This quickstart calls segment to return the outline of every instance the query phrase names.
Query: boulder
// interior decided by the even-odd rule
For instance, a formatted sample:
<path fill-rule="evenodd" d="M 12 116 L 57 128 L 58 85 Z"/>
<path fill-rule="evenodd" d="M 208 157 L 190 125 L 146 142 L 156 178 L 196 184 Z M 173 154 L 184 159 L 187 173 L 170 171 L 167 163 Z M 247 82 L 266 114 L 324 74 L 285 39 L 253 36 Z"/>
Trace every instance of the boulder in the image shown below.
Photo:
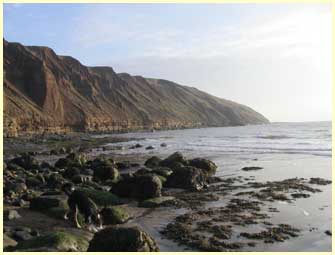
<path fill-rule="evenodd" d="M 22 153 L 20 157 L 17 157 L 11 160 L 10 162 L 11 164 L 15 164 L 27 170 L 32 169 L 37 169 L 39 168 L 39 164 L 37 160 L 27 153 Z"/>
<path fill-rule="evenodd" d="M 26 181 L 26 185 L 30 188 L 39 187 L 43 185 L 44 185 L 45 181 L 43 176 L 42 175 L 38 175 L 38 176 L 27 177 Z"/>
<path fill-rule="evenodd" d="M 139 176 L 147 174 L 150 174 L 151 173 L 151 169 L 147 168 L 143 167 L 145 168 L 141 168 L 134 173 L 135 176 Z"/>
<path fill-rule="evenodd" d="M 160 146 L 163 147 L 167 147 L 167 144 L 165 143 L 161 143 Z"/>
<path fill-rule="evenodd" d="M 157 167 L 158 167 L 160 163 L 163 160 L 159 158 L 160 157 L 154 156 L 145 161 L 144 165 L 150 168 Z"/>
<path fill-rule="evenodd" d="M 48 188 L 52 189 L 57 188 L 59 189 L 60 188 L 67 182 L 66 179 L 63 178 L 62 175 L 61 175 L 57 173 L 53 173 L 48 176 L 47 176 L 46 180 Z"/>
<path fill-rule="evenodd" d="M 122 170 L 125 169 L 130 168 L 131 166 L 130 162 L 128 161 L 125 161 L 121 162 L 117 162 L 116 165 L 117 168 Z"/>
<path fill-rule="evenodd" d="M 132 227 L 112 227 L 106 228 L 100 231 L 94 235 L 93 239 L 89 242 L 88 252 L 158 252 L 159 248 L 153 239 L 146 233 L 136 226 Z"/>
<path fill-rule="evenodd" d="M 120 199 L 114 194 L 110 192 L 106 191 L 99 190 L 88 188 L 79 188 L 78 190 L 83 192 L 99 206 L 107 206 L 116 205 L 120 204 Z"/>
<path fill-rule="evenodd" d="M 215 163 L 209 160 L 202 158 L 195 158 L 191 160 L 189 160 L 189 165 L 200 169 L 205 173 L 208 177 L 211 176 L 215 175 L 217 167 Z"/>
<path fill-rule="evenodd" d="M 137 145 L 134 145 L 128 148 L 130 149 L 134 149 L 144 147 L 140 144 L 135 144 Z"/>
<path fill-rule="evenodd" d="M 58 195 L 44 195 L 32 199 L 30 202 L 30 209 L 34 210 L 41 211 L 54 207 L 67 207 L 67 198 L 66 196 Z"/>
<path fill-rule="evenodd" d="M 78 175 L 82 172 L 81 171 L 78 167 L 70 167 L 66 169 L 62 174 L 63 177 L 69 179 L 71 179 L 73 176 Z"/>
<path fill-rule="evenodd" d="M 165 159 L 160 162 L 159 165 L 160 166 L 168 167 L 172 169 L 173 170 L 181 166 L 189 164 L 188 163 L 188 162 L 184 156 L 179 152 L 175 152 Z"/>
<path fill-rule="evenodd" d="M 96 181 L 103 181 L 108 180 L 117 181 L 119 178 L 119 173 L 117 169 L 113 165 L 109 163 L 110 164 L 101 164 L 101 165 L 94 168 L 93 179 Z"/>
<path fill-rule="evenodd" d="M 126 210 L 124 208 L 117 206 L 112 206 L 114 207 L 104 208 L 102 209 L 100 213 L 101 213 L 103 221 L 103 224 L 106 225 L 122 224 L 128 221 L 130 217 Z"/>
<path fill-rule="evenodd" d="M 21 215 L 15 210 L 7 210 L 9 211 L 4 211 L 4 218 L 8 220 L 13 220 L 21 218 Z"/>
<path fill-rule="evenodd" d="M 153 150 L 155 148 L 152 146 L 148 146 L 144 149 L 149 150 Z"/>
<path fill-rule="evenodd" d="M 85 252 L 87 249 L 89 244 L 87 238 L 84 237 L 77 234 L 76 235 L 62 231 L 55 231 L 45 235 L 31 238 L 31 239 L 19 242 L 15 247 L 8 247 L 6 251 L 40 251 L 47 252 L 45 251 L 64 252 Z"/>
<path fill-rule="evenodd" d="M 139 207 L 149 208 L 153 208 L 163 206 L 176 199 L 174 198 L 176 197 L 168 196 L 163 196 L 161 197 L 153 198 L 144 200 L 140 202 L 139 203 Z"/>
<path fill-rule="evenodd" d="M 173 172 L 167 179 L 166 184 L 165 182 L 166 187 L 177 188 L 181 188 L 189 190 L 200 190 L 204 187 L 206 180 L 206 176 L 203 172 L 203 171 L 197 168 L 189 166 L 185 166 L 187 167 L 182 167 L 177 170 L 173 171 Z"/>
<path fill-rule="evenodd" d="M 122 197 L 131 197 L 143 199 L 157 197 L 161 196 L 162 183 L 158 177 L 154 175 L 136 175 L 133 177 L 129 177 L 128 179 L 124 179 L 113 185 L 111 191 L 115 194 Z"/>
<path fill-rule="evenodd" d="M 173 171 L 170 168 L 166 167 L 157 167 L 153 169 L 152 172 L 152 173 L 156 173 L 155 174 L 168 178 L 167 177 L 172 174 Z"/>

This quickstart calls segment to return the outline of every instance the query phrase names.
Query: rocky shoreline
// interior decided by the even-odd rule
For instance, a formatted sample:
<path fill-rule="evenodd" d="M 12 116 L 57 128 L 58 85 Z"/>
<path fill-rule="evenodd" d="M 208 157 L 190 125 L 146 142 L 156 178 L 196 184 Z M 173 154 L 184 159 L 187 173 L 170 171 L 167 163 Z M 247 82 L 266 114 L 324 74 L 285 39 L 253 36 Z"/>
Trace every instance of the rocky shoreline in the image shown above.
<path fill-rule="evenodd" d="M 112 154 L 103 154 L 106 143 L 121 142 L 123 138 L 96 138 L 73 135 L 74 136 L 59 136 L 39 137 L 32 139 L 5 139 L 4 184 L 4 251 L 159 251 L 160 247 L 155 238 L 145 231 L 137 222 L 149 215 L 154 215 L 157 210 L 164 208 L 172 213 L 181 209 L 181 213 L 176 213 L 172 220 L 168 220 L 158 231 L 160 238 L 170 240 L 177 246 L 196 251 L 244 251 L 263 243 L 284 242 L 289 239 L 297 238 L 301 233 L 300 229 L 284 222 L 274 224 L 271 220 L 272 213 L 280 213 L 273 203 L 279 201 L 294 203 L 299 199 L 307 198 L 323 191 L 321 187 L 331 184 L 330 180 L 319 178 L 294 178 L 277 181 L 257 182 L 252 175 L 248 177 L 242 176 L 221 178 L 216 176 L 217 166 L 215 162 L 202 158 L 186 158 L 181 152 L 176 152 L 165 158 L 154 156 L 143 159 L 120 159 Z M 80 220 L 84 227 L 76 230 L 71 222 L 63 219 L 64 212 L 68 209 L 67 198 L 60 188 L 66 182 L 71 182 L 98 205 L 103 218 L 104 229 L 96 233 L 84 225 L 82 215 Z M 259 166 L 247 166 L 241 171 L 261 171 Z M 128 148 L 141 146 L 139 140 Z M 225 201 L 214 207 L 213 202 Z M 328 229 L 326 235 L 332 235 Z"/>

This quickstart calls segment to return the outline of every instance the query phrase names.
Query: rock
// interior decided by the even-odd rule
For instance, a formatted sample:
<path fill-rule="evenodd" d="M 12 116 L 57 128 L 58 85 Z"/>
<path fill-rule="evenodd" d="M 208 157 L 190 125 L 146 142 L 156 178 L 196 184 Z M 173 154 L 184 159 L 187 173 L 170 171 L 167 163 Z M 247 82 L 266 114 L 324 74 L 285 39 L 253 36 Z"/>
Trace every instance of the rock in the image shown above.
<path fill-rule="evenodd" d="M 160 146 L 163 147 L 167 147 L 167 144 L 165 143 L 161 143 Z"/>
<path fill-rule="evenodd" d="M 34 198 L 30 201 L 30 209 L 40 211 L 48 209 L 54 207 L 67 207 L 67 198 L 66 196 L 54 195 L 51 195 L 47 196 L 41 196 Z"/>
<path fill-rule="evenodd" d="M 12 202 L 13 207 L 14 206 L 23 207 L 28 203 L 22 199 L 16 199 L 16 200 Z"/>
<path fill-rule="evenodd" d="M 129 161 L 122 161 L 124 162 L 120 162 L 116 163 L 116 167 L 119 169 L 124 170 L 122 169 L 126 169 L 131 167 L 131 165 Z"/>
<path fill-rule="evenodd" d="M 176 197 L 168 196 L 163 196 L 161 197 L 153 198 L 144 200 L 139 203 L 139 207 L 149 208 L 153 208 L 163 206 L 168 203 L 176 199 L 174 198 Z"/>
<path fill-rule="evenodd" d="M 114 194 L 110 192 L 106 191 L 97 190 L 88 188 L 79 188 L 78 190 L 83 192 L 90 198 L 99 206 L 107 206 L 116 205 L 120 204 L 120 199 Z"/>
<path fill-rule="evenodd" d="M 166 183 L 165 183 L 167 187 L 176 188 L 181 188 L 191 190 L 201 190 L 204 186 L 206 181 L 206 177 L 204 173 L 199 169 L 194 167 L 188 166 L 187 167 L 183 167 L 179 168 L 172 173 L 167 179 Z"/>
<path fill-rule="evenodd" d="M 159 165 L 162 166 L 168 167 L 172 169 L 173 170 L 181 166 L 189 164 L 188 163 L 188 162 L 184 156 L 179 152 L 175 152 L 165 159 L 160 162 Z"/>
<path fill-rule="evenodd" d="M 116 206 L 113 207 L 105 208 L 103 208 L 100 212 L 102 216 L 104 226 L 105 225 L 118 224 L 122 224 L 128 221 L 130 217 L 129 215 L 124 208 Z"/>
<path fill-rule="evenodd" d="M 129 177 L 128 179 L 124 179 L 113 185 L 111 191 L 115 194 L 122 197 L 131 197 L 144 199 L 149 198 L 157 197 L 161 196 L 162 183 L 158 177 L 154 175 L 136 175 L 133 177 Z"/>
<path fill-rule="evenodd" d="M 92 176 L 86 175 L 82 175 L 78 174 L 78 175 L 73 176 L 71 179 L 72 182 L 76 184 L 87 183 L 91 181 L 92 181 Z"/>
<path fill-rule="evenodd" d="M 93 238 L 89 244 L 88 252 L 158 252 L 159 249 L 154 240 L 146 233 L 140 229 L 136 226 L 132 227 L 112 227 L 104 229 L 95 234 Z"/>
<path fill-rule="evenodd" d="M 134 173 L 135 176 L 139 176 L 147 174 L 150 174 L 151 173 L 151 169 L 147 168 L 142 168 L 138 170 Z"/>
<path fill-rule="evenodd" d="M 163 186 L 165 182 L 166 182 L 167 178 L 163 176 L 159 175 L 156 176 L 160 179 L 160 180 L 162 184 Z"/>
<path fill-rule="evenodd" d="M 11 164 L 15 164 L 27 170 L 34 169 L 38 169 L 39 167 L 38 161 L 30 155 L 28 153 L 24 153 L 19 157 L 17 157 L 11 160 L 10 162 Z"/>
<path fill-rule="evenodd" d="M 327 234 L 325 235 L 332 236 L 332 232 L 329 230 L 328 230 L 323 233 Z"/>
<path fill-rule="evenodd" d="M 309 183 L 312 184 L 323 185 L 327 185 L 332 183 L 332 181 L 330 180 L 325 179 L 317 177 L 318 178 L 310 178 L 310 179 Z"/>
<path fill-rule="evenodd" d="M 9 210 L 4 212 L 5 219 L 10 220 L 18 219 L 22 217 L 21 216 L 16 210 Z"/>
<path fill-rule="evenodd" d="M 4 192 L 5 194 L 11 191 L 19 194 L 23 193 L 27 191 L 27 185 L 25 183 L 21 182 L 17 183 L 18 182 L 6 181 L 5 183 Z"/>
<path fill-rule="evenodd" d="M 215 163 L 209 160 L 202 158 L 194 158 L 188 162 L 190 166 L 192 166 L 200 169 L 209 177 L 215 175 L 217 167 Z"/>
<path fill-rule="evenodd" d="M 8 236 L 7 234 L 3 234 L 3 246 L 4 252 L 7 248 L 12 247 L 13 247 L 17 245 L 17 241 L 16 241 Z"/>
<path fill-rule="evenodd" d="M 166 167 L 157 167 L 153 169 L 152 172 L 153 173 L 157 174 L 158 175 L 162 176 L 166 178 L 170 175 L 171 175 L 173 171 L 170 168 Z"/>
<path fill-rule="evenodd" d="M 95 181 L 102 181 L 111 180 L 116 182 L 119 178 L 119 173 L 117 169 L 111 164 L 102 164 L 98 167 L 97 167 L 94 169 L 93 178 Z"/>
<path fill-rule="evenodd" d="M 50 189 L 56 188 L 60 189 L 67 181 L 61 175 L 57 173 L 54 173 L 50 175 L 46 178 L 46 180 L 48 188 L 52 188 Z"/>
<path fill-rule="evenodd" d="M 85 168 L 81 170 L 81 174 L 86 175 L 93 176 L 94 172 L 92 169 Z"/>
<path fill-rule="evenodd" d="M 160 157 L 154 156 L 145 161 L 144 165 L 151 168 L 156 167 L 158 167 L 160 163 L 163 160 L 159 158 Z"/>
<path fill-rule="evenodd" d="M 148 175 L 144 175 L 142 176 L 136 177 L 137 181 L 137 185 L 138 197 L 141 198 L 152 198 L 161 196 L 161 194 L 162 184 L 160 180 L 157 176 Z"/>
<path fill-rule="evenodd" d="M 61 158 L 55 163 L 55 167 L 60 168 L 77 167 L 81 167 L 86 164 L 87 159 L 85 155 L 83 154 L 71 153 L 65 158 Z"/>
<path fill-rule="evenodd" d="M 58 152 L 60 154 L 66 154 L 67 152 L 66 148 L 65 147 L 61 147 Z"/>
<path fill-rule="evenodd" d="M 50 149 L 50 155 L 58 155 L 58 151 L 56 149 L 52 149 L 51 151 Z"/>
<path fill-rule="evenodd" d="M 18 243 L 15 247 L 11 247 L 6 251 L 44 251 L 42 252 L 50 251 L 61 252 L 59 251 L 66 252 L 85 252 L 87 249 L 89 244 L 87 238 L 83 237 L 83 236 L 71 234 L 64 231 L 55 231 L 42 236 L 34 237 L 28 240 L 22 241 Z"/>
<path fill-rule="evenodd" d="M 78 175 L 81 173 L 80 169 L 77 167 L 70 167 L 66 169 L 62 174 L 63 177 L 69 179 L 71 179 L 73 176 Z"/>
<path fill-rule="evenodd" d="M 153 150 L 155 148 L 152 146 L 148 146 L 144 149 L 149 150 Z"/>
<path fill-rule="evenodd" d="M 84 165 L 85 165 L 86 161 L 87 163 L 87 158 L 85 154 L 81 153 L 77 153 L 73 152 L 74 153 L 69 153 L 67 157 L 66 158 L 71 160 L 75 165 L 80 167 Z"/>
<path fill-rule="evenodd" d="M 128 149 L 134 149 L 144 147 L 140 144 L 137 144 L 132 146 Z"/>
<path fill-rule="evenodd" d="M 28 240 L 33 238 L 33 237 L 30 233 L 30 229 L 29 231 L 25 230 L 18 230 L 20 231 L 15 231 L 12 235 L 12 236 L 15 240 L 19 242 L 19 241 L 23 241 Z"/>
<path fill-rule="evenodd" d="M 250 167 L 244 167 L 240 170 L 247 171 L 252 171 L 264 169 L 261 167 L 256 167 L 252 166 Z"/>
<path fill-rule="evenodd" d="M 45 169 L 51 169 L 52 167 L 50 164 L 44 161 L 43 161 L 40 166 L 40 168 L 44 170 Z"/>
<path fill-rule="evenodd" d="M 26 180 L 26 185 L 30 188 L 39 187 L 43 185 L 44 185 L 45 181 L 43 177 L 44 176 L 38 176 L 40 177 L 35 176 L 37 177 L 28 177 Z"/>

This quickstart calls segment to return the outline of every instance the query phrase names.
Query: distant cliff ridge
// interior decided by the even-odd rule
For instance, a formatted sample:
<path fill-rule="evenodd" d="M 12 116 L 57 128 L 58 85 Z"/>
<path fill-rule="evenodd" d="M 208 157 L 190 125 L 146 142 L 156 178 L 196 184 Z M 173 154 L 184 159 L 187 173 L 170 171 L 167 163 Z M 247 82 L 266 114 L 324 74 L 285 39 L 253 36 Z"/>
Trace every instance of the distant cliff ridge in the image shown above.
<path fill-rule="evenodd" d="M 194 88 L 179 85 L 171 81 L 133 76 L 124 73 L 116 74 L 111 67 L 86 67 L 77 60 L 68 56 L 59 56 L 51 49 L 46 47 L 24 46 L 18 43 L 10 43 L 4 40 L 4 136 L 15 136 L 19 134 L 50 132 L 83 131 L 113 132 L 132 131 L 146 129 L 159 129 L 182 128 L 210 126 L 228 126 L 269 123 L 265 117 L 246 106 L 210 95 Z"/>

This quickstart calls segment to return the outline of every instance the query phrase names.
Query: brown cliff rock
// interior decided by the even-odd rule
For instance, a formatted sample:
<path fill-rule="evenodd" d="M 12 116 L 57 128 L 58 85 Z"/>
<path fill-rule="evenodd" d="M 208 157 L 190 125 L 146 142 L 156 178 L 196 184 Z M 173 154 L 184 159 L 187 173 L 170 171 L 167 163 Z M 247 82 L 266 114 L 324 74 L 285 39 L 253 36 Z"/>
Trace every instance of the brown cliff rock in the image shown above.
<path fill-rule="evenodd" d="M 10 43 L 4 40 L 4 136 L 15 136 L 21 134 L 49 132 L 84 131 L 110 131 L 115 132 L 145 129 L 157 129 L 180 128 L 207 126 L 225 126 L 268 123 L 267 119 L 250 108 L 233 102 L 215 97 L 194 88 L 179 85 L 169 81 L 115 73 L 111 67 L 86 67 L 72 57 L 56 55 L 52 49 L 46 47 L 24 46 L 18 43 Z"/>

